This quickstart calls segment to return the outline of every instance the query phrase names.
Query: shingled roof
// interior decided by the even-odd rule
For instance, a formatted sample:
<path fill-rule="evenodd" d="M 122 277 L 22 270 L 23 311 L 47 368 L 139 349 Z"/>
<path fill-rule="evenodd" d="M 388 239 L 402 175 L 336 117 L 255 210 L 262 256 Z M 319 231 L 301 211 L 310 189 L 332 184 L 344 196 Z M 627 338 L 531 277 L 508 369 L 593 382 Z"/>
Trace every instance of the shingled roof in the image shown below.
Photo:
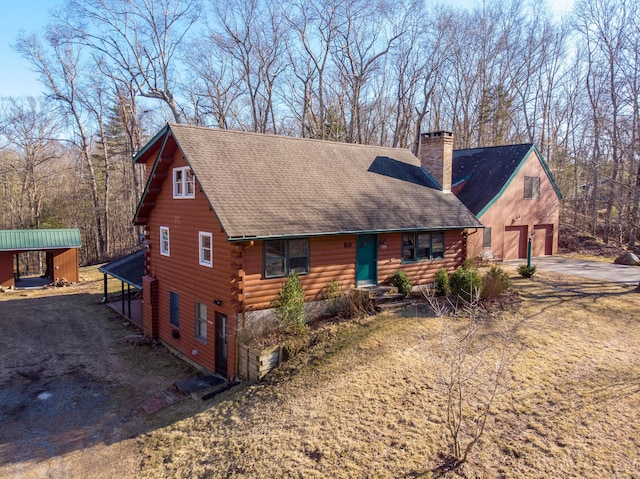
<path fill-rule="evenodd" d="M 139 162 L 145 162 L 155 157 L 154 172 L 161 156 L 170 156 L 171 150 L 162 155 L 162 149 L 180 149 L 230 240 L 372 232 L 481 227 L 480 223 L 453 194 L 441 192 L 413 154 L 403 149 L 360 145 L 169 124 L 133 160 Z M 152 200 L 147 200 L 148 185 L 136 215 L 136 221 L 141 224 Z"/>
<path fill-rule="evenodd" d="M 457 196 L 474 215 L 481 216 L 486 210 L 501 194 L 515 176 L 531 152 L 535 152 L 555 190 L 561 199 L 561 194 L 546 164 L 533 144 L 523 144 L 469 149 L 453 150 L 452 173 L 452 187 Z"/>

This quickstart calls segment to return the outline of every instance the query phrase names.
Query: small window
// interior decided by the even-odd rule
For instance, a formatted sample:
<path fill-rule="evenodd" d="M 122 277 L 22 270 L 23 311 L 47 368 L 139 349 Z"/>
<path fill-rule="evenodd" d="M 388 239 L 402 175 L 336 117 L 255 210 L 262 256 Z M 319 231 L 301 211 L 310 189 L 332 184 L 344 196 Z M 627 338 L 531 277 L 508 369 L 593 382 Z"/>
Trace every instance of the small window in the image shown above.
<path fill-rule="evenodd" d="M 200 232 L 199 235 L 199 264 L 204 266 L 211 267 L 213 266 L 213 248 L 212 233 Z"/>
<path fill-rule="evenodd" d="M 440 259 L 444 258 L 445 247 L 444 240 L 444 232 L 435 232 L 433 233 L 404 233 L 402 237 L 402 262 L 408 262 L 423 261 L 435 259 Z"/>
<path fill-rule="evenodd" d="M 416 256 L 415 253 L 415 234 L 413 233 L 403 234 L 402 247 L 402 256 L 403 262 L 415 261 Z"/>
<path fill-rule="evenodd" d="M 483 233 L 483 247 L 486 248 L 490 248 L 491 246 L 491 227 L 485 227 Z"/>
<path fill-rule="evenodd" d="M 188 167 L 182 167 L 173 169 L 173 198 L 195 198 L 195 180 L 192 169 Z"/>
<path fill-rule="evenodd" d="M 299 274 L 305 274 L 309 272 L 309 239 L 292 239 L 290 240 L 276 240 L 264 242 L 264 275 L 266 278 L 287 276 L 293 271 Z"/>
<path fill-rule="evenodd" d="M 169 227 L 160 226 L 160 254 L 164 256 L 170 256 L 170 242 Z"/>
<path fill-rule="evenodd" d="M 431 259 L 444 259 L 445 253 L 445 236 L 444 232 L 431 233 Z"/>
<path fill-rule="evenodd" d="M 540 177 L 525 177 L 525 181 L 524 196 L 525 199 L 539 199 L 540 195 Z"/>
<path fill-rule="evenodd" d="M 179 315 L 179 294 L 170 290 L 170 324 L 177 328 L 181 327 L 180 326 Z"/>
<path fill-rule="evenodd" d="M 207 308 L 206 304 L 197 302 L 195 304 L 196 308 L 195 317 L 195 337 L 200 340 L 206 343 L 207 337 Z"/>

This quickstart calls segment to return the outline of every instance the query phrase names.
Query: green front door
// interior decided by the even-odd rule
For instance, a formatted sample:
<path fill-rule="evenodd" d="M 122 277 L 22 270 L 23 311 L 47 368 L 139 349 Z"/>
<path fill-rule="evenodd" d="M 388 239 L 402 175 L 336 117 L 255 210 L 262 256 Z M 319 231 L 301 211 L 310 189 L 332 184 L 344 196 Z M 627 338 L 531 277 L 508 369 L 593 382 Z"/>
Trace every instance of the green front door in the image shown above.
<path fill-rule="evenodd" d="M 372 234 L 357 236 L 356 265 L 356 283 L 358 287 L 363 286 L 377 285 L 377 235 Z"/>

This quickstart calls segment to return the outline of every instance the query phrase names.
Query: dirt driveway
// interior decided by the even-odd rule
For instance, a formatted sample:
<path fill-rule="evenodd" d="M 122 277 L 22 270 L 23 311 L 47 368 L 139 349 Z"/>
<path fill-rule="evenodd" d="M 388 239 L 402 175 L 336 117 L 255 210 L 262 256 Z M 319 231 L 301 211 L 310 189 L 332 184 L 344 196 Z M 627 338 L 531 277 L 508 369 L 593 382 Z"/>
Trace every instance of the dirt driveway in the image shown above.
<path fill-rule="evenodd" d="M 126 339 L 138 331 L 99 302 L 101 297 L 99 281 L 62 289 L 6 292 L 0 294 L 0 422 L 0 477 L 14 477 L 17 465 L 59 456 L 100 443 L 109 444 L 133 437 L 162 425 L 141 410 L 141 404 L 153 394 L 167 389 L 177 380 L 198 375 L 195 370 L 172 355 L 161 345 L 135 344 Z"/>

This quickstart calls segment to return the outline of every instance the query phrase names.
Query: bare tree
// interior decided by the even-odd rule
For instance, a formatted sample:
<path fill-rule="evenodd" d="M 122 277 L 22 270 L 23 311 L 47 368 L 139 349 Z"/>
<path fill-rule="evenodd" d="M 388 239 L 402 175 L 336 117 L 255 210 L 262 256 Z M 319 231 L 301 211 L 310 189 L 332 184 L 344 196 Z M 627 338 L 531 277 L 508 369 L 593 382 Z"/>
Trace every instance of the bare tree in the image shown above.
<path fill-rule="evenodd" d="M 495 399 L 509 390 L 509 367 L 516 357 L 514 338 L 505 321 L 496 333 L 487 334 L 480 316 L 481 310 L 478 302 L 479 294 L 474 294 L 468 302 L 464 301 L 455 306 L 449 301 L 440 301 L 430 293 L 426 293 L 426 297 L 434 312 L 441 319 L 440 340 L 437 348 L 431 350 L 431 360 L 437 375 L 437 384 L 444 399 L 446 411 L 446 425 L 451 447 L 451 456 L 443 467 L 447 469 L 454 469 L 465 463 L 485 431 L 490 417 L 493 413 L 492 409 Z"/>
<path fill-rule="evenodd" d="M 382 58 L 387 55 L 395 42 L 403 34 L 390 23 L 385 21 L 388 17 L 391 9 L 390 5 L 383 3 L 374 3 L 363 0 L 341 2 L 338 12 L 342 20 L 337 26 L 334 45 L 332 51 L 332 59 L 338 67 L 340 78 L 340 84 L 344 89 L 344 94 L 349 100 L 349 118 L 347 138 L 347 142 L 362 143 L 363 139 L 362 97 L 366 94 L 364 90 L 372 76 L 382 63 Z"/>
<path fill-rule="evenodd" d="M 35 36 L 24 36 L 18 39 L 16 47 L 39 74 L 42 82 L 47 89 L 49 97 L 59 103 L 63 109 L 65 114 L 70 117 L 73 130 L 76 138 L 74 142 L 80 152 L 83 166 L 86 170 L 91 192 L 91 198 L 95 223 L 93 238 L 96 253 L 98 256 L 104 253 L 105 247 L 102 209 L 97 183 L 97 177 L 91 156 L 91 139 L 87 129 L 87 105 L 91 103 L 92 99 L 86 96 L 87 91 L 82 84 L 81 73 L 83 69 L 80 61 L 81 55 L 79 49 L 74 47 L 69 38 L 64 31 L 52 25 L 48 30 L 46 36 L 46 46 Z"/>
<path fill-rule="evenodd" d="M 233 60 L 237 75 L 242 80 L 250 111 L 250 120 L 246 128 L 253 131 L 263 133 L 268 132 L 277 133 L 277 122 L 275 117 L 274 100 L 276 84 L 279 76 L 286 67 L 284 48 L 287 38 L 284 19 L 279 9 L 271 3 L 262 3 L 258 0 L 222 0 L 214 3 L 212 7 L 216 23 L 210 27 L 210 38 L 218 50 L 218 54 L 226 56 Z"/>
<path fill-rule="evenodd" d="M 14 179 L 20 182 L 19 194 L 9 200 L 17 202 L 13 227 L 21 228 L 40 228 L 42 219 L 43 203 L 47 195 L 47 188 L 52 171 L 51 163 L 60 158 L 61 150 L 55 139 L 61 126 L 61 122 L 52 105 L 43 100 L 39 101 L 32 97 L 25 99 L 8 99 L 3 105 L 0 123 L 0 136 L 4 137 L 14 153 L 14 161 L 6 161 L 5 166 L 13 170 Z"/>
<path fill-rule="evenodd" d="M 74 40 L 90 48 L 93 55 L 105 59 L 104 72 L 125 82 L 132 81 L 139 95 L 161 101 L 168 106 L 175 122 L 180 123 L 184 115 L 176 97 L 178 79 L 177 58 L 185 38 L 198 19 L 202 11 L 200 0 L 68 0 L 63 10 L 58 13 L 58 18 L 69 31 Z"/>
<path fill-rule="evenodd" d="M 322 2 L 315 0 L 291 0 L 283 4 L 283 14 L 294 33 L 291 41 L 287 43 L 287 50 L 294 77 L 302 84 L 302 88 L 291 88 L 292 92 L 300 98 L 298 103 L 291 102 L 294 112 L 301 103 L 300 112 L 301 137 L 327 139 L 326 76 L 337 26 L 339 1 Z"/>

